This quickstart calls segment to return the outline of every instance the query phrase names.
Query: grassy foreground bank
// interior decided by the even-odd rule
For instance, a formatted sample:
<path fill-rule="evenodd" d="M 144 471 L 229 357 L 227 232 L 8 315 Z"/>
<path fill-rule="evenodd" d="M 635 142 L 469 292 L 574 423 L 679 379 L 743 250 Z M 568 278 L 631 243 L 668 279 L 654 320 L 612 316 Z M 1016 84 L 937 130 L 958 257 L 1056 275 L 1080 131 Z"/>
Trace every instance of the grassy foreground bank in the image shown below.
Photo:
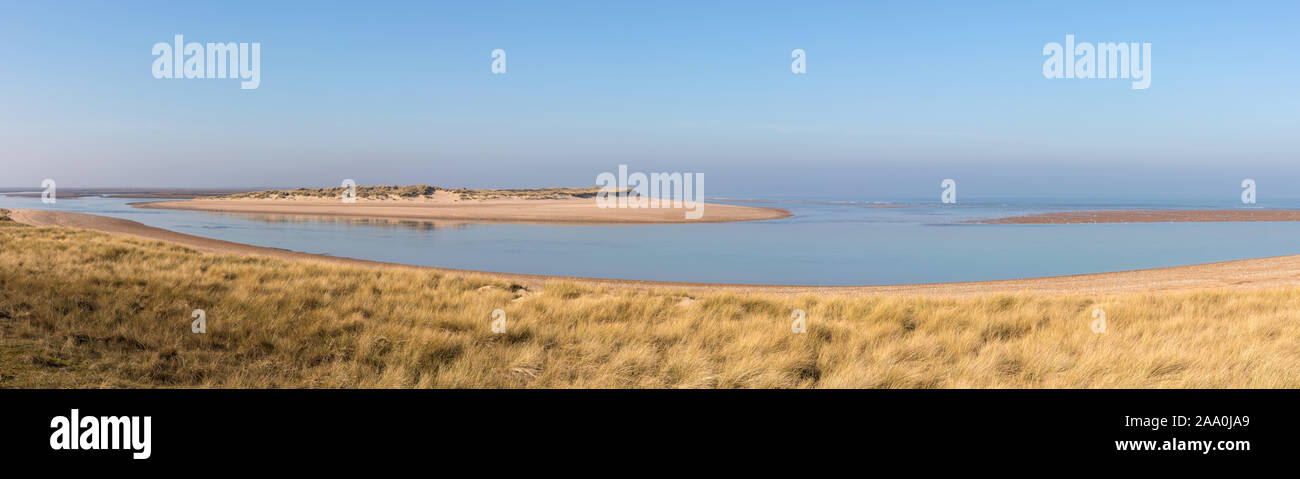
<path fill-rule="evenodd" d="M 995 295 L 970 299 L 929 299 L 900 296 L 771 296 L 621 288 L 555 281 L 532 291 L 491 276 L 453 274 L 404 268 L 370 268 L 245 256 L 202 254 L 168 243 L 141 241 L 81 230 L 27 227 L 0 219 L 0 387 L 972 387 L 1300 387 L 1300 289 L 1096 296 Z M 791 332 L 792 310 L 806 310 L 807 334 Z M 206 311 L 207 334 L 191 333 L 194 309 Z M 1106 311 L 1107 333 L 1092 332 L 1094 308 Z M 506 312 L 505 334 L 491 331 L 495 308 Z"/>

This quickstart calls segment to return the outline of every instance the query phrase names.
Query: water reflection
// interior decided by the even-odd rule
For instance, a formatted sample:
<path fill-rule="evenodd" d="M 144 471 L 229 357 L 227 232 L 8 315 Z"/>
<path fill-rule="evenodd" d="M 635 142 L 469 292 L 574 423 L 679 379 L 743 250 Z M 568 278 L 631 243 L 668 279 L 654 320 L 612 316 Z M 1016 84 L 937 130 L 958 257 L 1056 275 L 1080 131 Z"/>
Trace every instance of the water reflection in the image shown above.
<path fill-rule="evenodd" d="M 223 212 L 211 212 L 208 214 L 239 218 L 274 224 L 303 224 L 357 226 L 366 226 L 417 231 L 462 230 L 474 223 L 460 221 L 436 220 L 419 220 L 365 217 L 343 217 L 311 215 Z"/>

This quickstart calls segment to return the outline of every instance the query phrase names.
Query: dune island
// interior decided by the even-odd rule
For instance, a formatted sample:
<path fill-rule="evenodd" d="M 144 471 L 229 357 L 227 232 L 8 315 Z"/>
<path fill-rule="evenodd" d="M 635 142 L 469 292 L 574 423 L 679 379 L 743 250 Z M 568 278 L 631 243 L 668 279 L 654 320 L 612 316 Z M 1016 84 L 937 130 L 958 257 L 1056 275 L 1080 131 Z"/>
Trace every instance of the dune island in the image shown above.
<path fill-rule="evenodd" d="M 347 188 L 306 188 L 249 192 L 177 201 L 164 201 L 133 203 L 136 208 L 172 209 L 235 213 L 363 217 L 414 220 L 437 220 L 471 222 L 578 224 L 586 225 L 613 224 L 707 223 L 770 220 L 792 216 L 788 211 L 778 208 L 708 203 L 687 203 L 654 208 L 602 208 L 596 203 L 600 188 L 483 189 L 449 189 L 430 185 L 386 186 L 356 186 L 354 203 L 343 202 Z M 701 211 L 700 219 L 689 219 L 685 212 Z"/>

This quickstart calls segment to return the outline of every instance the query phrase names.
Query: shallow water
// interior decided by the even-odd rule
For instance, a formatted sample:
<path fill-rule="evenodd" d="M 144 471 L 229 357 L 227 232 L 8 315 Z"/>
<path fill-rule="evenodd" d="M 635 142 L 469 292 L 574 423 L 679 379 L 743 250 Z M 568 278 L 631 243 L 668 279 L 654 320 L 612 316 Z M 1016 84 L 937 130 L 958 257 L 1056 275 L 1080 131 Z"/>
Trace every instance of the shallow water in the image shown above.
<path fill-rule="evenodd" d="M 118 217 L 174 231 L 242 243 L 354 258 L 485 271 L 647 280 L 767 284 L 836 285 L 872 285 L 991 280 L 1140 269 L 1300 253 L 1300 222 L 1031 225 L 987 225 L 959 223 L 966 220 L 1055 211 L 1140 208 L 1237 208 L 1233 203 L 1190 200 L 1110 202 L 1086 199 L 979 199 L 951 206 L 932 201 L 852 201 L 830 198 L 727 197 L 771 202 L 749 204 L 787 208 L 795 217 L 761 222 L 658 225 L 580 226 L 472 224 L 213 213 L 132 208 L 126 204 L 150 200 L 91 197 L 59 199 L 55 205 L 41 204 L 38 198 L 0 197 L 0 208 L 45 208 Z M 1262 208 L 1300 208 L 1300 201 L 1256 205 Z"/>

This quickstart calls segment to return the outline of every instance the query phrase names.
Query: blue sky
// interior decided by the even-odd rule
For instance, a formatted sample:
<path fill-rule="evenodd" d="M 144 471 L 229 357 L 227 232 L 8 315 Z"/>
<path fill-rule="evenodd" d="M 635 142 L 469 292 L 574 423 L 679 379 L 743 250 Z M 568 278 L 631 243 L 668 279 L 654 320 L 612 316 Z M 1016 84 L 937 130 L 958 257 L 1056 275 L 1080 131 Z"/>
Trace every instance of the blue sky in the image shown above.
<path fill-rule="evenodd" d="M 1300 2 L 872 2 L 311 2 L 129 2 L 129 9 L 113 2 L 8 2 L 0 19 L 0 150 L 4 166 L 0 186 L 35 186 L 48 176 L 63 186 L 323 186 L 352 177 L 362 184 L 391 183 L 481 187 L 591 186 L 596 175 L 625 163 L 634 171 L 704 172 L 712 195 L 758 193 L 894 196 L 937 192 L 940 179 L 957 177 L 964 195 L 1196 194 L 1220 188 L 1232 195 L 1244 176 L 1278 187 L 1300 180 L 1300 33 Z M 261 42 L 261 87 L 241 91 L 237 79 L 159 80 L 150 75 L 151 47 L 177 34 L 196 42 Z M 1153 79 L 1148 90 L 1132 90 L 1128 80 L 1050 80 L 1042 77 L 1043 44 L 1064 41 L 1066 33 L 1086 42 L 1151 42 Z M 490 51 L 507 51 L 508 74 L 492 75 Z M 790 51 L 805 49 L 808 73 L 790 73 Z"/>

